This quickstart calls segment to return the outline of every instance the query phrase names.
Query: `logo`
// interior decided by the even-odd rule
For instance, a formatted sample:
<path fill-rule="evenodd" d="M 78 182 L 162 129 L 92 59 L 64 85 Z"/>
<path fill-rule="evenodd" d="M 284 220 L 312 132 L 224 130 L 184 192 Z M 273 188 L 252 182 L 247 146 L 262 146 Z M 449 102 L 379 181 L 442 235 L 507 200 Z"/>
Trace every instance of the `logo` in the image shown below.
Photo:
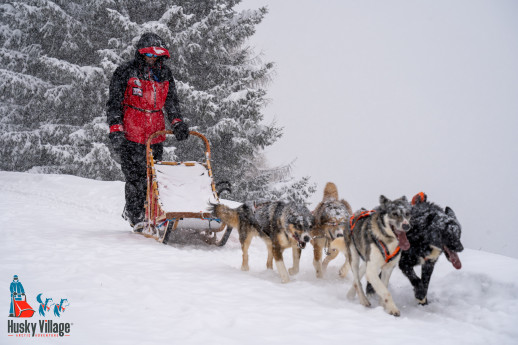
<path fill-rule="evenodd" d="M 66 299 L 61 299 L 59 304 L 55 304 L 54 307 L 54 315 L 58 317 L 60 317 L 63 312 L 65 311 L 65 307 L 69 305 L 68 300 Z"/>
<path fill-rule="evenodd" d="M 142 97 L 143 95 L 143 90 L 140 88 L 132 88 L 132 94 L 138 96 Z"/>
<path fill-rule="evenodd" d="M 38 311 L 39 315 L 45 319 L 30 323 L 27 319 L 35 316 L 35 311 L 28 303 L 24 288 L 19 280 L 17 275 L 14 275 L 13 281 L 10 285 L 11 299 L 9 317 L 7 325 L 7 332 L 9 337 L 57 337 L 70 336 L 70 331 L 73 324 L 68 322 L 58 322 L 48 319 L 53 314 L 49 311 L 53 310 L 54 317 L 61 317 L 70 304 L 67 298 L 55 299 L 60 303 L 54 303 L 51 297 L 46 298 L 42 292 L 37 295 L 36 300 L 39 304 Z M 24 321 L 17 321 L 17 319 L 24 318 Z"/>

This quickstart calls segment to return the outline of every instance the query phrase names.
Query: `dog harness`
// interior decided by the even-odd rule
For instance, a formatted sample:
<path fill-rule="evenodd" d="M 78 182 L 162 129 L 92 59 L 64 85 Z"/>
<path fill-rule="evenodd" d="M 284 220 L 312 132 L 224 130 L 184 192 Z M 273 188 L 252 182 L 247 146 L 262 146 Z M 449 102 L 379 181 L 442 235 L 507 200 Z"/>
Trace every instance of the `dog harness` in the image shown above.
<path fill-rule="evenodd" d="M 399 254 L 400 250 L 400 246 L 398 245 L 395 249 L 392 254 L 388 253 L 386 247 L 383 242 L 378 240 L 379 239 L 374 238 L 375 243 L 382 254 L 385 260 L 385 263 L 387 263 L 391 261 Z"/>
<path fill-rule="evenodd" d="M 412 205 L 416 205 L 419 202 L 425 202 L 427 198 L 426 194 L 422 192 L 417 193 L 412 199 L 411 203 Z"/>
<path fill-rule="evenodd" d="M 325 240 L 325 245 L 324 250 L 326 255 L 330 255 L 331 254 L 330 249 L 331 242 L 334 241 L 335 238 L 329 229 L 327 231 L 328 236 L 314 236 L 313 239 L 322 238 L 326 239 Z M 334 226 L 332 227 L 338 226 L 345 225 L 347 224 L 344 218 L 341 218 L 336 220 L 331 222 L 331 221 L 324 223 L 323 224 L 323 225 L 328 226 Z"/>
<path fill-rule="evenodd" d="M 359 214 L 355 216 L 354 215 L 350 217 L 350 230 L 352 233 L 355 226 L 358 221 L 358 220 L 371 216 L 371 215 L 376 212 L 373 210 L 369 211 L 364 211 Z"/>
<path fill-rule="evenodd" d="M 374 236 L 372 236 L 375 244 L 378 248 L 383 256 L 386 264 L 391 261 L 399 254 L 400 250 L 399 244 L 392 253 L 388 252 L 385 244 Z M 354 228 L 359 220 L 363 218 L 369 217 L 377 211 L 372 210 L 370 211 L 364 211 L 359 214 L 355 216 L 351 216 L 350 221 L 350 230 L 352 235 Z M 357 247 L 354 240 L 354 236 L 352 236 L 353 242 L 357 250 Z M 366 261 L 365 260 L 362 256 L 362 260 Z"/>

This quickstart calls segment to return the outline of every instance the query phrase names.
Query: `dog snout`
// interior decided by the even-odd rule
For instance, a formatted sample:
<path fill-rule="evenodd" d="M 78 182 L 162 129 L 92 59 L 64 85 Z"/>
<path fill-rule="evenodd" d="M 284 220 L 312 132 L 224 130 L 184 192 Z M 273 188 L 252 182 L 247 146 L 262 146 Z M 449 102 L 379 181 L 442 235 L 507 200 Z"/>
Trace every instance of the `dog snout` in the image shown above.
<path fill-rule="evenodd" d="M 402 226 L 403 230 L 405 231 L 409 231 L 410 229 L 410 225 L 408 223 L 404 223 Z"/>
<path fill-rule="evenodd" d="M 342 233 L 338 233 L 337 236 L 337 238 L 342 237 L 344 237 L 344 234 Z"/>
<path fill-rule="evenodd" d="M 304 235 L 303 237 L 303 241 L 305 242 L 309 242 L 311 239 L 312 238 L 308 235 Z"/>

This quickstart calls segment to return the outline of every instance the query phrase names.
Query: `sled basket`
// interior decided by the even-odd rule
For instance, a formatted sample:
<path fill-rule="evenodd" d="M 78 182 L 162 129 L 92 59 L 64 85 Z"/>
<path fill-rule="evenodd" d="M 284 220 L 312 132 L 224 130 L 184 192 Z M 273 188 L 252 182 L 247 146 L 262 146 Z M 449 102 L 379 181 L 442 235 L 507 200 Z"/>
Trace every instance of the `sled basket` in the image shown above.
<path fill-rule="evenodd" d="M 17 297 L 12 297 L 14 308 L 14 313 L 15 317 L 23 318 L 27 318 L 32 317 L 35 311 L 32 308 L 26 301 L 26 298 L 24 294 L 22 300 L 21 297 L 15 296 Z"/>
<path fill-rule="evenodd" d="M 205 147 L 205 157 L 203 162 L 189 161 L 184 162 L 164 161 L 154 161 L 151 143 L 155 137 L 163 135 L 173 135 L 172 131 L 167 130 L 154 133 L 148 138 L 146 146 L 147 178 L 147 194 L 145 208 L 145 225 L 140 233 L 147 237 L 152 237 L 165 244 L 169 240 L 171 233 L 179 229 L 187 229 L 196 233 L 207 243 L 223 247 L 233 229 L 224 225 L 219 219 L 213 218 L 209 210 L 210 204 L 219 204 L 220 200 L 215 187 L 210 161 L 210 144 L 206 137 L 196 131 L 190 131 L 190 136 L 195 139 L 200 139 Z M 222 237 L 218 239 L 218 233 L 223 233 Z"/>

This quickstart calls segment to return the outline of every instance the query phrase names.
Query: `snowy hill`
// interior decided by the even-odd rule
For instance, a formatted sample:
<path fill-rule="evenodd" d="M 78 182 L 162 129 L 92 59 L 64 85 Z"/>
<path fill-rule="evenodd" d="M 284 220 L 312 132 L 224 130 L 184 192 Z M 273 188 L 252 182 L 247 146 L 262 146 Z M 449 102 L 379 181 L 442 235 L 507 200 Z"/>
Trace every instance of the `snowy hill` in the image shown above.
<path fill-rule="evenodd" d="M 389 287 L 402 314 L 400 318 L 390 317 L 372 298 L 373 308 L 367 308 L 345 297 L 351 283 L 350 277 L 341 280 L 336 273 L 344 259 L 338 259 L 331 263 L 325 279 L 316 279 L 312 263 L 312 249 L 303 251 L 300 273 L 289 284 L 281 284 L 277 273 L 265 270 L 266 248 L 259 238 L 253 241 L 250 251 L 250 272 L 240 272 L 241 252 L 235 232 L 224 248 L 164 245 L 132 233 L 120 216 L 123 203 L 123 183 L 95 181 L 71 176 L 0 172 L 0 221 L 2 234 L 0 276 L 2 296 L 0 306 L 4 313 L 0 334 L 0 343 L 19 344 L 30 342 L 7 334 L 9 302 L 8 287 L 16 273 L 24 286 L 28 302 L 37 312 L 28 322 L 48 319 L 72 324 L 70 334 L 62 339 L 49 338 L 31 339 L 31 343 L 104 344 L 309 344 L 339 341 L 354 344 L 393 344 L 414 341 L 425 344 L 517 344 L 518 337 L 518 260 L 469 249 L 460 254 L 464 268 L 457 272 L 442 256 L 437 265 L 430 287 L 428 307 L 418 306 L 414 300 L 411 286 L 399 270 L 395 270 Z M 55 300 L 66 297 L 70 304 L 61 316 L 38 317 L 36 296 L 40 293 Z M 292 256 L 286 250 L 285 259 L 290 266 Z"/>

